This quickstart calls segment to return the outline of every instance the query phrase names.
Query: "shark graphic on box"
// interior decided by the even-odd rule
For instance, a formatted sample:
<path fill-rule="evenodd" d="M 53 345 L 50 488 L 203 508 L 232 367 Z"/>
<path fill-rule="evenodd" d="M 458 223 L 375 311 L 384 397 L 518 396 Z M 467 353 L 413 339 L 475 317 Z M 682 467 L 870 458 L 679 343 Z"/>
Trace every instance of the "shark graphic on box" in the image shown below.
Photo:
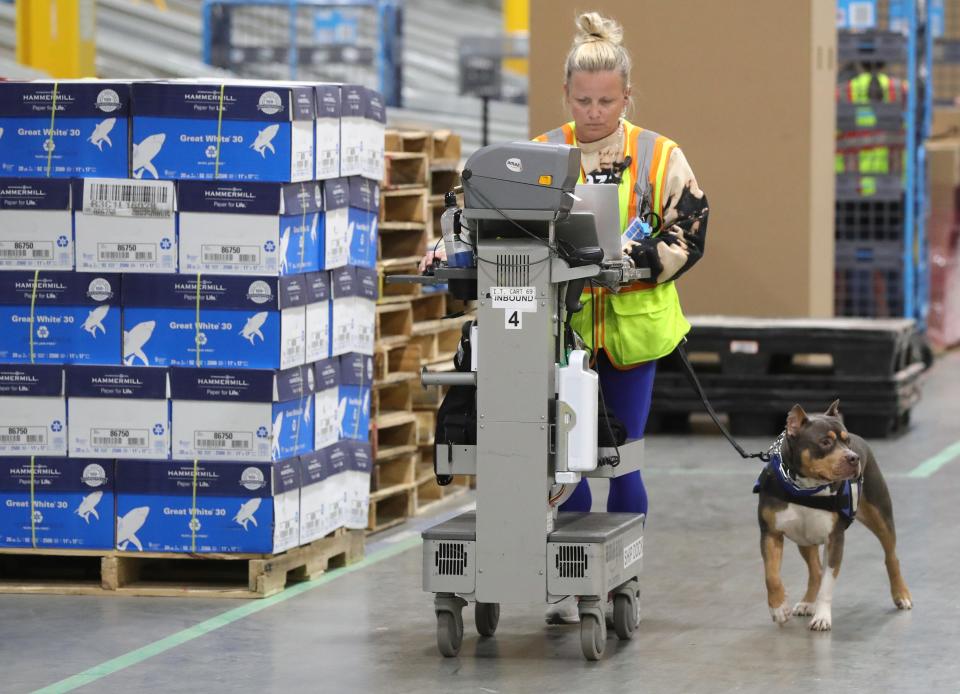
<path fill-rule="evenodd" d="M 96 491 L 84 497 L 80 504 L 74 512 L 89 524 L 89 516 L 92 515 L 99 521 L 100 517 L 96 510 L 97 506 L 103 497 L 103 491 Z"/>
<path fill-rule="evenodd" d="M 146 354 L 143 350 L 144 345 L 148 342 L 156 326 L 156 321 L 144 321 L 134 326 L 128 331 L 124 331 L 123 346 L 123 356 L 125 365 L 133 365 L 134 359 L 138 357 L 144 366 L 150 366 L 149 360 Z"/>
<path fill-rule="evenodd" d="M 276 154 L 276 149 L 271 145 L 279 130 L 279 124 L 274 124 L 259 131 L 257 137 L 251 147 L 255 151 L 265 158 L 265 150 L 269 149 L 271 153 Z"/>
<path fill-rule="evenodd" d="M 144 525 L 151 509 L 145 506 L 134 508 L 125 515 L 117 518 L 117 548 L 126 551 L 128 544 L 132 544 L 136 547 L 138 551 L 143 551 L 143 546 L 136 534 Z"/>
<path fill-rule="evenodd" d="M 116 118 L 107 118 L 96 126 L 88 141 L 99 149 L 98 150 L 103 151 L 103 143 L 106 142 L 108 146 L 112 148 L 113 144 L 108 135 L 113 129 L 116 124 Z"/>
<path fill-rule="evenodd" d="M 164 144 L 166 137 L 164 134 L 154 134 L 144 139 L 141 143 L 133 145 L 133 159 L 132 166 L 133 178 L 138 179 L 142 178 L 145 171 L 151 174 L 154 179 L 160 179 L 159 174 L 152 161 L 159 153 Z"/>

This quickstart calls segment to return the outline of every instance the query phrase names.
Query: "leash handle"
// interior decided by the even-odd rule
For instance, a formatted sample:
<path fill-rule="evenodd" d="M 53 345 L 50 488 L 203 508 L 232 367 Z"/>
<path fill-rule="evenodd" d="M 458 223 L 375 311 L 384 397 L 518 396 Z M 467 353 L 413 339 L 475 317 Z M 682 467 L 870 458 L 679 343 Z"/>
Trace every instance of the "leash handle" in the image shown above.
<path fill-rule="evenodd" d="M 685 337 L 676 348 L 684 367 L 685 373 L 691 385 L 695 390 L 710 417 L 722 434 L 738 453 L 745 459 L 757 458 L 764 462 L 770 462 L 770 452 L 763 452 L 748 454 L 729 432 L 719 419 L 708 399 L 697 377 L 684 348 Z"/>

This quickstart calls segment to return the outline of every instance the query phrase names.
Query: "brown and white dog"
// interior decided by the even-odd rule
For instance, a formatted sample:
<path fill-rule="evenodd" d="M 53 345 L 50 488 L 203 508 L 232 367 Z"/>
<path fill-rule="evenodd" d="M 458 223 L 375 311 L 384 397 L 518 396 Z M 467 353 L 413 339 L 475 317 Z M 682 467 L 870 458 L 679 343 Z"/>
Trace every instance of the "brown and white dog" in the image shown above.
<path fill-rule="evenodd" d="M 900 609 L 912 609 L 912 598 L 901 573 L 896 551 L 896 535 L 890 495 L 872 451 L 863 439 L 846 431 L 839 412 L 839 401 L 834 401 L 824 415 L 807 415 L 798 404 L 788 414 L 785 431 L 772 450 L 771 461 L 761 474 L 754 491 L 759 493 L 758 513 L 769 610 L 773 621 L 782 625 L 793 615 L 812 617 L 808 628 L 819 631 L 830 630 L 832 625 L 832 598 L 842 559 L 845 531 L 855 517 L 877 536 L 883 548 L 893 602 Z M 796 542 L 809 570 L 807 589 L 802 600 L 790 609 L 781 577 L 784 537 Z M 819 545 L 824 545 L 825 566 L 821 566 Z"/>

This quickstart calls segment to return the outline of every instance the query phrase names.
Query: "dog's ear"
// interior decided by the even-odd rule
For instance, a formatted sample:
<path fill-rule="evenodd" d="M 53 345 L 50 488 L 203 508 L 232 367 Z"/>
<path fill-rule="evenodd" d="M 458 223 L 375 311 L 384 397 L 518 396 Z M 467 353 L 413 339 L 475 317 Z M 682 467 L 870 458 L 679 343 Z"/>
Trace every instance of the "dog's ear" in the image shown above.
<path fill-rule="evenodd" d="M 832 402 L 825 413 L 826 416 L 835 417 L 840 417 L 839 407 L 840 401 L 838 399 Z"/>
<path fill-rule="evenodd" d="M 792 437 L 797 436 L 803 426 L 809 421 L 806 413 L 800 405 L 796 404 L 790 411 L 787 416 L 786 427 L 787 434 Z"/>

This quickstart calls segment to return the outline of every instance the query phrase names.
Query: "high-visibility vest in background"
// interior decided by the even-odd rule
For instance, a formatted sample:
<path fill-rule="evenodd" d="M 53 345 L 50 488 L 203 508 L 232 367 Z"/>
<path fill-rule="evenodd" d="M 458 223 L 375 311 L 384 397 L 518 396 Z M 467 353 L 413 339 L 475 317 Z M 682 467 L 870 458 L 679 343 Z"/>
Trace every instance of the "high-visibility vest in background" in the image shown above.
<path fill-rule="evenodd" d="M 855 104 L 884 103 L 899 103 L 905 100 L 906 91 L 905 82 L 897 78 L 891 77 L 883 73 L 862 72 L 838 87 L 838 97 L 840 101 Z M 875 77 L 877 82 L 874 86 L 874 94 L 871 95 L 871 86 L 874 82 Z"/>
<path fill-rule="evenodd" d="M 572 317 L 571 324 L 592 350 L 603 349 L 614 365 L 623 368 L 658 359 L 672 352 L 691 328 L 682 312 L 674 281 L 664 283 L 638 282 L 623 288 L 619 293 L 612 293 L 602 288 L 590 288 L 581 295 L 583 309 Z M 657 223 L 663 218 L 663 195 L 667 164 L 676 145 L 672 140 L 623 120 L 624 132 L 624 161 L 629 155 L 631 164 L 623 173 L 619 189 L 621 231 L 625 230 L 638 214 L 655 213 Z M 574 121 L 536 137 L 534 141 L 577 145 Z M 585 182 L 585 172 L 581 169 L 579 182 Z"/>

